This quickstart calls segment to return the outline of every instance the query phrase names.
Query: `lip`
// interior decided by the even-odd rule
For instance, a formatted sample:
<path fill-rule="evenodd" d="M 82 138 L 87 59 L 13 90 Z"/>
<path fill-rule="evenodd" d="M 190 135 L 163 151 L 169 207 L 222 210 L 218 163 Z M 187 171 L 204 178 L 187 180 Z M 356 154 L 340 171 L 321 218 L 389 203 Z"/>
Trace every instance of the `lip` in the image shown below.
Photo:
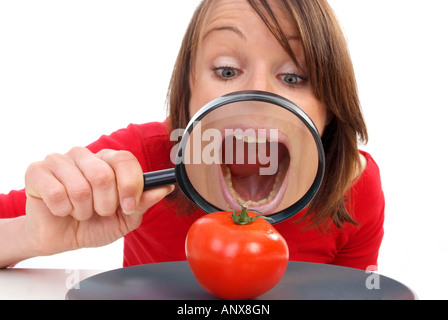
<path fill-rule="evenodd" d="M 272 142 L 276 142 L 284 144 L 290 153 L 290 142 L 286 135 L 278 129 L 261 127 L 260 128 L 245 126 L 234 126 L 221 130 L 223 140 L 230 136 L 234 135 L 233 131 L 239 129 L 246 133 L 255 132 L 255 133 L 260 132 L 257 130 L 266 130 L 266 140 Z M 250 206 L 250 209 L 258 211 L 264 214 L 271 214 L 276 212 L 280 205 L 286 193 L 289 179 L 290 168 L 289 166 L 283 180 L 282 184 L 274 198 L 267 203 L 256 206 Z M 234 210 L 240 209 L 240 205 L 230 192 L 224 178 L 222 168 L 218 169 L 219 182 L 224 199 L 229 207 Z M 277 136 L 271 136 L 271 129 L 277 130 L 278 134 Z"/>

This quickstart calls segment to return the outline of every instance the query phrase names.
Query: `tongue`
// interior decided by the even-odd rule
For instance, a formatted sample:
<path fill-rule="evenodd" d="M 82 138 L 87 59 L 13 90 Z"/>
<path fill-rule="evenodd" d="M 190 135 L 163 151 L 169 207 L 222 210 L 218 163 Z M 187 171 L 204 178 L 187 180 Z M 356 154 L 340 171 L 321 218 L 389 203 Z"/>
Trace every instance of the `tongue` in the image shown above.
<path fill-rule="evenodd" d="M 251 200 L 255 202 L 268 198 L 269 195 L 273 188 L 275 181 L 276 175 L 261 176 L 257 174 L 245 176 L 236 176 L 232 175 L 232 184 L 233 188 L 241 197 L 243 199 L 247 201 Z"/>
<path fill-rule="evenodd" d="M 276 174 L 270 175 L 260 175 L 260 168 L 267 167 L 271 165 L 270 163 L 264 164 L 260 164 L 258 157 L 258 143 L 256 151 L 249 147 L 249 143 L 237 143 L 235 137 L 229 137 L 226 143 L 231 142 L 233 147 L 233 159 L 230 159 L 230 163 L 226 163 L 231 173 L 232 185 L 234 189 L 241 197 L 243 199 L 247 201 L 251 200 L 255 202 L 268 198 L 269 194 L 273 189 L 276 177 Z M 277 161 L 283 158 L 287 151 L 286 147 L 282 144 L 279 144 Z M 270 156 L 270 144 L 266 143 L 264 152 L 266 156 Z M 226 148 L 223 146 L 222 150 L 223 154 L 223 159 L 227 159 L 225 155 Z M 244 158 L 240 156 L 244 154 Z"/>
<path fill-rule="evenodd" d="M 243 199 L 247 201 L 251 200 L 255 202 L 262 200 L 268 197 L 273 187 L 276 175 L 260 175 L 260 168 L 270 165 L 261 165 L 258 161 L 254 164 L 249 164 L 247 150 L 245 150 L 244 164 L 230 164 L 228 165 L 232 178 L 232 185 L 234 189 Z"/>

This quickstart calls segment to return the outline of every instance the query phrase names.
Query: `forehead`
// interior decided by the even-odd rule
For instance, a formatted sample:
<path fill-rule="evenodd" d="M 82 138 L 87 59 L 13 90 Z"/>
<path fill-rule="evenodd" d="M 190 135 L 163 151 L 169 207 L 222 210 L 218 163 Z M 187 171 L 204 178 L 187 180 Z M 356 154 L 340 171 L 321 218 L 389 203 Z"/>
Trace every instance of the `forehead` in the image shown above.
<path fill-rule="evenodd" d="M 262 24 L 263 22 L 248 0 L 213 0 L 209 9 L 205 17 L 201 32 L 202 36 L 210 30 L 214 28 L 219 28 L 225 26 L 233 26 L 238 28 L 243 25 L 249 25 Z M 288 36 L 295 37 L 297 32 L 290 18 L 281 4 L 280 1 L 272 0 L 268 0 L 267 3 L 275 16 L 275 19 L 280 22 L 281 28 Z M 260 1 L 255 1 L 265 17 L 271 20 L 270 23 L 273 24 L 271 19 L 265 8 L 261 5 Z"/>
<path fill-rule="evenodd" d="M 206 26 L 210 24 L 216 23 L 218 21 L 222 20 L 226 21 L 231 20 L 236 17 L 245 16 L 249 17 L 254 15 L 255 13 L 247 0 L 212 0 L 209 9 L 206 16 L 205 23 Z"/>

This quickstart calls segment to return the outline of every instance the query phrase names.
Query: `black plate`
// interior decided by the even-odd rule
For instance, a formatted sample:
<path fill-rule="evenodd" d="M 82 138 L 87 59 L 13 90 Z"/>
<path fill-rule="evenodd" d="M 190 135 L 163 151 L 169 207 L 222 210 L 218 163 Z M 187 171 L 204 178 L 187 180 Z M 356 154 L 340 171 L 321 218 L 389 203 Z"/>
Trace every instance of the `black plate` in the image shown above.
<path fill-rule="evenodd" d="M 257 298 L 261 300 L 303 300 L 316 299 L 333 300 L 337 299 L 396 300 L 415 300 L 416 296 L 408 287 L 390 278 L 381 275 L 369 273 L 361 270 L 337 266 L 320 264 L 297 262 L 289 262 L 288 268 L 283 278 L 277 286 L 265 294 Z M 166 263 L 148 264 L 114 270 L 93 276 L 84 280 L 68 291 L 65 299 L 72 300 L 87 300 L 94 299 L 121 300 L 125 299 L 140 300 L 212 300 L 217 298 L 207 292 L 198 284 L 191 271 L 187 262 L 170 262 Z M 379 289 L 367 289 L 375 284 Z"/>

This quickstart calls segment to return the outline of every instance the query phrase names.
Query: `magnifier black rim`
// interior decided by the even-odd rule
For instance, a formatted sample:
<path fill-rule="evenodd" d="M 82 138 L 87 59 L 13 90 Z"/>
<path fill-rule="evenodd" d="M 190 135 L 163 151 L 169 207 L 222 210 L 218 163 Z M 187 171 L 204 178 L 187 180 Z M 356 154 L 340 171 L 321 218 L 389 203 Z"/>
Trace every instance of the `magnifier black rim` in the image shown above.
<path fill-rule="evenodd" d="M 219 211 L 228 211 L 225 209 L 216 207 L 203 198 L 196 190 L 191 183 L 188 177 L 182 156 L 182 151 L 185 147 L 189 136 L 193 130 L 196 123 L 202 119 L 208 114 L 218 108 L 231 103 L 247 101 L 259 101 L 274 104 L 287 110 L 299 117 L 307 127 L 311 133 L 317 146 L 318 156 L 318 169 L 314 180 L 311 186 L 305 195 L 295 203 L 283 210 L 270 215 L 265 215 L 273 219 L 272 223 L 277 223 L 292 217 L 306 207 L 314 197 L 322 184 L 325 169 L 325 154 L 320 135 L 317 128 L 311 119 L 301 108 L 291 101 L 281 96 L 272 93 L 261 91 L 239 91 L 222 96 L 210 102 L 200 109 L 190 121 L 179 145 L 179 151 L 176 158 L 177 164 L 175 168 L 177 183 L 186 196 L 203 210 L 207 213 Z"/>

